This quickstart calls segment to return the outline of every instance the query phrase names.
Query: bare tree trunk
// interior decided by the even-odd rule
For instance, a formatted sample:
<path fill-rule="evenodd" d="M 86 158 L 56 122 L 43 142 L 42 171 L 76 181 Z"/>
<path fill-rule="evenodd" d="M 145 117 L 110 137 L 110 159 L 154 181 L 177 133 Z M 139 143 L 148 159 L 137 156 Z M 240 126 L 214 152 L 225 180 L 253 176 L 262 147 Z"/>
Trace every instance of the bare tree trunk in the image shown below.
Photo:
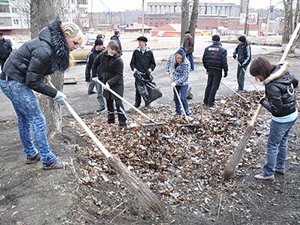
<path fill-rule="evenodd" d="M 249 31 L 248 27 L 248 23 L 247 25 L 248 20 L 249 8 L 249 0 L 246 0 L 245 13 L 245 19 L 244 30 L 244 34 L 247 35 L 248 35 L 248 29 Z"/>
<path fill-rule="evenodd" d="M 284 51 L 285 48 L 289 41 L 291 35 L 293 31 L 293 13 L 292 6 L 293 0 L 283 0 L 285 13 L 284 26 L 284 30 L 282 36 L 282 50 Z M 293 49 L 292 47 L 291 49 Z"/>
<path fill-rule="evenodd" d="M 193 5 L 192 12 L 191 16 L 189 29 L 191 33 L 191 35 L 194 39 L 195 37 L 195 30 L 197 26 L 198 18 L 199 1 L 200 0 L 194 0 Z"/>
<path fill-rule="evenodd" d="M 49 24 L 53 20 L 58 18 L 58 14 L 56 9 L 60 9 L 60 7 L 56 7 L 52 1 L 46 0 L 31 0 L 30 9 L 31 17 L 30 21 L 31 27 L 31 38 L 37 37 L 41 29 Z M 62 117 L 61 106 L 55 103 L 52 99 L 47 96 L 40 94 L 38 97 L 40 107 L 46 118 L 47 124 L 47 133 L 50 138 L 57 132 L 61 132 L 62 128 Z M 52 81 L 52 82 L 59 90 L 63 90 L 63 79 L 64 73 L 57 73 L 50 76 Z"/>
<path fill-rule="evenodd" d="M 181 31 L 180 46 L 184 45 L 183 44 L 184 39 L 185 35 L 184 34 L 186 30 L 187 30 L 189 26 L 188 27 L 189 21 L 189 1 L 187 0 L 182 0 L 182 6 L 181 4 L 182 9 L 181 18 Z"/>

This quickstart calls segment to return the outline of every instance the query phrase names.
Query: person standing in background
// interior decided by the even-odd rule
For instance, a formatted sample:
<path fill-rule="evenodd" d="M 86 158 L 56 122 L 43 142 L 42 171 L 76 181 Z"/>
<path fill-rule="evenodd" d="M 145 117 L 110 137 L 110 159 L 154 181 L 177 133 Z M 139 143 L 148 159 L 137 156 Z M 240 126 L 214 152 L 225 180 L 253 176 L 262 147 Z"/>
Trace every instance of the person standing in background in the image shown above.
<path fill-rule="evenodd" d="M 119 38 L 120 36 L 120 31 L 116 30 L 114 33 L 114 34 L 111 38 L 111 40 L 113 40 L 117 41 L 118 45 L 119 45 L 118 52 L 121 57 L 122 53 L 122 46 Z"/>
<path fill-rule="evenodd" d="M 133 52 L 130 64 L 131 69 L 134 73 L 138 72 L 143 73 L 146 79 L 149 79 L 151 74 L 154 70 L 156 66 L 156 64 L 152 50 L 148 47 L 147 48 L 147 43 L 148 39 L 144 36 L 141 36 L 137 38 L 137 39 L 139 46 Z M 140 107 L 141 101 L 141 96 L 138 89 L 138 78 L 135 78 L 135 86 L 136 90 L 135 95 L 135 101 L 134 105 L 136 108 Z M 145 103 L 145 106 L 149 106 L 151 104 L 146 100 L 148 99 L 144 99 Z"/>
<path fill-rule="evenodd" d="M 11 53 L 12 51 L 12 43 L 10 39 L 7 39 L 3 37 L 3 33 L 0 33 L 0 60 L 1 70 L 3 70 L 3 66 L 5 62 Z"/>
<path fill-rule="evenodd" d="M 190 31 L 186 31 L 185 34 L 185 36 L 183 46 L 186 50 L 186 56 L 189 61 L 190 61 L 191 71 L 195 70 L 194 69 L 194 61 L 193 57 L 194 47 L 194 40 L 190 33 Z"/>
<path fill-rule="evenodd" d="M 215 101 L 215 96 L 219 87 L 221 81 L 222 75 L 222 70 L 224 70 L 224 77 L 227 77 L 228 73 L 227 53 L 227 49 L 223 48 L 220 42 L 220 36 L 216 34 L 212 36 L 212 40 L 213 44 L 205 48 L 205 49 L 202 60 L 203 60 L 203 65 L 206 70 L 207 76 L 208 74 L 207 85 L 205 90 L 204 105 L 205 105 L 209 107 L 214 107 L 216 106 Z"/>
<path fill-rule="evenodd" d="M 85 74 L 86 78 L 86 82 L 90 82 L 91 83 L 93 82 L 96 87 L 97 91 L 97 98 L 99 105 L 99 109 L 98 107 L 97 112 L 101 112 L 101 111 L 105 110 L 105 106 L 104 99 L 102 91 L 102 85 L 92 79 L 91 72 L 93 64 L 94 61 L 98 54 L 99 54 L 105 50 L 105 47 L 103 47 L 103 43 L 102 39 L 98 38 L 95 41 L 94 47 L 92 49 L 87 58 Z M 97 69 L 97 72 L 98 78 L 101 76 L 101 63 Z"/>
<path fill-rule="evenodd" d="M 241 36 L 238 38 L 239 42 L 233 53 L 233 58 L 237 60 L 239 64 L 238 63 L 237 73 L 237 77 L 238 87 L 237 92 L 240 92 L 244 90 L 245 71 L 246 71 L 249 64 L 251 60 L 251 50 L 250 43 L 246 38 L 245 36 Z"/>

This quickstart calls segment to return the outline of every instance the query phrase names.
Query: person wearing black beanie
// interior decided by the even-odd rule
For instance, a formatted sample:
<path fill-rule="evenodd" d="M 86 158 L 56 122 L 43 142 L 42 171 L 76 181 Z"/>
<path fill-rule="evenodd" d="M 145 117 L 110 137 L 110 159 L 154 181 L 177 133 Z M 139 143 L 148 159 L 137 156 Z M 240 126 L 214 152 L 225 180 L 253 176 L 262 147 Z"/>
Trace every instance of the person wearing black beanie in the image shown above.
<path fill-rule="evenodd" d="M 208 76 L 207 81 L 207 85 L 205 91 L 204 101 L 204 105 L 208 106 L 209 107 L 214 107 L 216 106 L 215 101 L 215 96 L 219 87 L 222 77 L 222 69 L 224 72 L 224 79 L 228 74 L 227 51 L 225 48 L 223 48 L 220 42 L 220 36 L 216 34 L 212 36 L 212 40 L 213 44 L 205 48 L 202 59 L 204 68 L 206 69 L 206 72 Z"/>
<path fill-rule="evenodd" d="M 93 91 L 94 87 L 96 87 L 97 93 L 97 98 L 99 104 L 99 108 L 95 111 L 99 112 L 103 111 L 105 108 L 105 104 L 103 95 L 102 90 L 102 85 L 97 82 L 96 82 L 92 79 L 91 72 L 93 64 L 94 61 L 99 54 L 105 50 L 105 48 L 103 45 L 103 40 L 100 38 L 96 38 L 94 45 L 87 57 L 85 73 L 86 82 L 89 82 L 88 93 L 88 94 L 92 94 L 96 93 L 96 92 Z M 98 79 L 101 72 L 101 68 L 99 65 L 97 75 L 98 73 Z"/>
<path fill-rule="evenodd" d="M 175 91 L 174 89 L 173 91 L 175 106 L 176 114 L 178 115 L 182 115 L 182 109 L 185 113 L 189 120 L 192 120 L 191 116 L 190 118 L 190 113 L 188 105 L 187 97 L 187 93 L 189 85 L 188 78 L 189 80 L 190 70 L 190 63 L 188 59 L 186 57 L 186 52 L 184 47 L 180 47 L 175 53 L 170 55 L 167 61 L 166 66 L 166 73 L 169 75 L 171 72 L 173 81 L 172 84 L 173 88 L 176 89 L 179 95 L 180 96 L 180 100 L 179 100 Z M 181 107 L 180 101 L 181 100 L 183 107 L 183 109 Z"/>
<path fill-rule="evenodd" d="M 190 33 L 190 31 L 186 31 L 185 34 L 184 42 L 183 43 L 183 47 L 185 47 L 186 51 L 186 56 L 190 62 L 191 70 L 192 72 L 194 69 L 194 60 L 193 56 L 194 48 L 194 40 Z"/>
<path fill-rule="evenodd" d="M 240 92 L 244 90 L 245 71 L 246 71 L 249 64 L 250 64 L 251 58 L 251 51 L 250 42 L 248 41 L 244 35 L 238 37 L 239 44 L 238 44 L 233 53 L 233 57 L 236 61 L 237 60 L 238 65 L 237 72 L 237 77 L 238 87 L 237 92 Z"/>

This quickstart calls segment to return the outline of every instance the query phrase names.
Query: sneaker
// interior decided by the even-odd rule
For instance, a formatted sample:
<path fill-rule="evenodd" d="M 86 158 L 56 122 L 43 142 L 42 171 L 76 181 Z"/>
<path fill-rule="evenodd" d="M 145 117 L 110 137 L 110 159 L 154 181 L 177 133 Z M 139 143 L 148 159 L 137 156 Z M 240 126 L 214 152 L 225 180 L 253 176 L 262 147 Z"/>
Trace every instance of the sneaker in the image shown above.
<path fill-rule="evenodd" d="M 27 156 L 26 162 L 24 163 L 28 164 L 32 164 L 37 162 L 40 161 L 40 157 L 41 159 L 39 152 L 38 154 L 32 157 L 31 156 Z"/>
<path fill-rule="evenodd" d="M 95 111 L 99 112 L 103 112 L 101 111 L 105 110 L 105 107 L 101 107 Z"/>
<path fill-rule="evenodd" d="M 50 163 L 43 163 L 42 169 L 43 168 L 45 170 L 60 169 L 66 169 L 66 168 L 69 164 L 66 162 L 58 161 L 57 159 L 57 161 Z"/>
<path fill-rule="evenodd" d="M 283 169 L 275 168 L 275 172 L 281 175 L 284 175 L 285 173 L 285 169 Z"/>
<path fill-rule="evenodd" d="M 193 118 L 190 116 L 186 116 L 186 117 L 188 120 L 189 121 L 193 121 Z"/>
<path fill-rule="evenodd" d="M 140 104 L 136 104 L 135 102 L 134 106 L 135 108 L 139 108 L 140 106 Z"/>
<path fill-rule="evenodd" d="M 275 179 L 274 174 L 269 176 L 267 176 L 263 173 L 257 175 L 255 175 L 255 178 L 261 180 L 274 180 Z"/>
<path fill-rule="evenodd" d="M 93 91 L 92 92 L 88 92 L 88 95 L 96 94 L 98 92 Z"/>

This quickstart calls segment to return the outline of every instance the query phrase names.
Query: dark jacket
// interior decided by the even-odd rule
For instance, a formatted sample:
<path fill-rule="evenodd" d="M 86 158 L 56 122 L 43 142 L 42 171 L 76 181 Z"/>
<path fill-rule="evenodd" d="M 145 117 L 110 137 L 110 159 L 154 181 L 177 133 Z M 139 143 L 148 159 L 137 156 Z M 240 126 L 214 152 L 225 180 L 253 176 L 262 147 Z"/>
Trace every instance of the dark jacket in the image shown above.
<path fill-rule="evenodd" d="M 123 96 L 124 92 L 124 87 L 123 74 L 124 64 L 122 59 L 120 55 L 117 53 L 113 56 L 108 55 L 108 53 L 106 49 L 105 51 L 104 51 L 98 55 L 94 61 L 92 71 L 92 75 L 93 77 L 97 76 L 95 74 L 100 63 L 101 63 L 102 74 L 101 75 L 101 82 L 105 84 L 108 83 L 111 89 L 121 96 Z M 107 99 L 114 99 L 112 100 L 118 99 L 117 97 L 112 94 L 107 90 L 103 90 L 103 96 Z"/>
<path fill-rule="evenodd" d="M 99 54 L 105 50 L 104 46 L 102 49 L 103 50 L 97 51 L 95 49 L 95 47 L 94 46 L 89 54 L 88 53 L 87 59 L 85 73 L 85 78 L 86 82 L 90 82 L 91 76 L 91 72 L 94 60 L 95 60 L 98 55 Z M 96 75 L 98 75 L 98 79 L 100 80 L 101 70 L 101 65 L 100 63 L 97 69 Z"/>
<path fill-rule="evenodd" d="M 183 46 L 186 50 L 186 54 L 190 54 L 194 52 L 194 41 L 193 37 L 189 35 L 190 36 L 188 36 L 184 38 Z"/>
<path fill-rule="evenodd" d="M 114 40 L 118 42 L 119 48 L 118 52 L 121 56 L 122 54 L 122 47 L 119 37 L 117 35 L 113 35 L 111 38 L 111 40 Z"/>
<path fill-rule="evenodd" d="M 203 65 L 207 71 L 208 70 L 211 69 L 224 70 L 225 73 L 229 72 L 228 71 L 227 54 L 227 50 L 221 46 L 222 45 L 218 42 L 214 42 L 211 46 L 206 47 L 204 52 L 202 60 L 203 60 Z"/>
<path fill-rule="evenodd" d="M 0 58 L 4 59 L 8 58 L 12 51 L 12 41 L 11 43 L 10 39 L 8 39 L 2 38 L 4 39 L 0 40 Z"/>
<path fill-rule="evenodd" d="M 156 64 L 152 50 L 148 47 L 146 49 L 143 54 L 141 49 L 138 47 L 139 48 L 135 49 L 132 55 L 131 61 L 130 63 L 130 67 L 133 72 L 134 68 L 143 73 L 145 73 L 147 72 L 149 68 L 153 71 L 155 70 Z"/>
<path fill-rule="evenodd" d="M 265 85 L 265 91 L 267 100 L 262 101 L 262 105 L 270 112 L 276 117 L 280 117 L 288 115 L 296 111 L 296 97 L 294 88 L 298 87 L 298 80 L 288 71 L 289 63 L 284 63 L 273 68 L 270 76 L 263 81 Z"/>
<path fill-rule="evenodd" d="M 241 66 L 245 67 L 245 66 L 249 65 L 249 64 L 251 60 L 251 49 L 250 44 L 251 44 L 247 39 L 245 43 L 246 44 L 238 44 L 233 53 L 233 57 L 236 58 L 236 54 L 237 56 L 238 54 L 237 59 L 241 65 Z"/>
<path fill-rule="evenodd" d="M 21 83 L 25 83 L 30 88 L 40 93 L 53 97 L 57 94 L 57 90 L 47 85 L 43 81 L 45 76 L 59 71 L 62 72 L 66 70 L 69 66 L 69 47 L 61 27 L 61 21 L 57 20 L 53 21 L 46 27 L 41 30 L 37 38 L 30 40 L 25 43 L 18 49 L 12 52 L 4 65 L 3 72 L 11 78 Z"/>

